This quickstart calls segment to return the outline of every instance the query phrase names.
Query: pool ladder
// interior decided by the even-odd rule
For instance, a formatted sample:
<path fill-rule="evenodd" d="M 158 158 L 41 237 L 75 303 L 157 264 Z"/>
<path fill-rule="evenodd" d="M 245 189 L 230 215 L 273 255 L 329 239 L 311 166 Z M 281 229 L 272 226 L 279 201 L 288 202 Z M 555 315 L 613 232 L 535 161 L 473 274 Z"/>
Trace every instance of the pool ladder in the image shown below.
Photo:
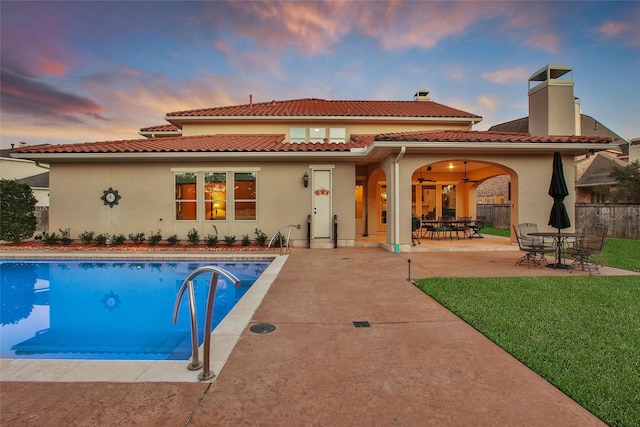
<path fill-rule="evenodd" d="M 191 327 L 192 357 L 187 369 L 194 371 L 203 368 L 203 372 L 198 375 L 198 379 L 202 381 L 208 380 L 216 376 L 210 369 L 211 326 L 212 322 L 214 304 L 217 285 L 220 275 L 222 275 L 237 287 L 241 284 L 240 280 L 230 272 L 217 266 L 203 266 L 191 272 L 184 281 L 179 290 L 173 312 L 173 324 L 177 322 L 180 307 L 185 291 L 188 291 L 189 306 Z M 204 328 L 203 335 L 203 354 L 204 364 L 199 360 L 197 323 L 195 293 L 193 280 L 199 275 L 208 272 L 213 272 L 209 286 L 209 292 L 207 302 Z"/>
<path fill-rule="evenodd" d="M 301 228 L 300 224 L 287 224 L 279 228 L 273 235 L 268 244 L 268 248 L 270 248 L 273 241 L 277 238 L 279 239 L 280 255 L 283 255 L 283 240 L 284 236 L 280 232 L 286 228 L 289 228 L 287 235 L 286 242 L 286 252 L 284 253 L 289 253 L 289 249 L 290 237 L 292 229 L 295 228 L 299 229 Z"/>

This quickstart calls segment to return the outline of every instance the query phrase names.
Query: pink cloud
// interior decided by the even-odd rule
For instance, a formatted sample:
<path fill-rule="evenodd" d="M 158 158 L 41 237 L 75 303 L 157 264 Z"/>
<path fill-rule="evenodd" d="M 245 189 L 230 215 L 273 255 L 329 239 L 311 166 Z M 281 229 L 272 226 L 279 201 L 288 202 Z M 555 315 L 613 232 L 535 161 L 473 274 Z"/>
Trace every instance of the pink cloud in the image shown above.
<path fill-rule="evenodd" d="M 527 70 L 523 67 L 516 67 L 512 68 L 499 70 L 492 72 L 486 72 L 482 74 L 482 77 L 490 82 L 499 84 L 520 83 L 527 80 L 528 76 Z"/>
<path fill-rule="evenodd" d="M 231 46 L 227 43 L 222 41 L 214 41 L 213 43 L 212 41 L 212 46 L 217 50 L 226 55 L 228 55 L 232 54 L 233 50 Z"/>
<path fill-rule="evenodd" d="M 640 47 L 640 25 L 637 24 L 640 20 L 640 6 L 638 6 L 631 11 L 627 17 L 627 20 L 618 20 L 620 21 L 609 20 L 605 22 L 597 28 L 597 32 L 608 39 L 623 39 L 624 44 L 633 48 Z"/>

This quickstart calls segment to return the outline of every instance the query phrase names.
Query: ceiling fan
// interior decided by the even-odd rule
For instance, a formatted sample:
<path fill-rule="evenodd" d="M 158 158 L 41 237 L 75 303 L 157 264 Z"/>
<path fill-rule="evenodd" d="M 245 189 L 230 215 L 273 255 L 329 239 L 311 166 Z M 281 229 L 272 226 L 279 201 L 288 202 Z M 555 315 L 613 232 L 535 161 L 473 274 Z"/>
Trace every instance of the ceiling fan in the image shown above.
<path fill-rule="evenodd" d="M 461 180 L 460 182 L 465 183 L 471 182 L 474 183 L 479 181 L 477 180 L 472 180 L 467 177 L 467 161 L 464 161 L 464 176 Z"/>
<path fill-rule="evenodd" d="M 422 172 L 420 168 L 419 170 L 420 175 L 417 180 L 419 183 L 428 182 L 437 182 L 434 180 L 425 178 L 422 176 Z M 431 169 L 431 166 L 429 166 L 425 169 L 428 171 L 432 170 Z"/>

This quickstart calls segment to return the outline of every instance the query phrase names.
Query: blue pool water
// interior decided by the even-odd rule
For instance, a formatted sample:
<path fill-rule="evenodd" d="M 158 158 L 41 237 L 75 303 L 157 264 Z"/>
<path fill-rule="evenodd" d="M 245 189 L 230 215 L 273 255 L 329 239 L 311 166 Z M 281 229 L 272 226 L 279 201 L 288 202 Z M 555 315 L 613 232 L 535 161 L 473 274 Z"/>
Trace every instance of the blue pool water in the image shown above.
<path fill-rule="evenodd" d="M 215 265 L 229 271 L 241 280 L 242 284 L 236 287 L 221 277 L 217 285 L 214 307 L 213 329 L 219 323 L 267 267 L 271 260 L 192 261 L 158 262 L 148 261 L 48 260 L 0 260 L 0 358 L 142 360 L 187 360 L 191 355 L 189 305 L 186 296 L 182 302 L 177 325 L 172 323 L 173 309 L 177 294 L 184 280 L 193 269 L 206 265 Z M 199 337 L 201 341 L 211 273 L 203 273 L 194 281 L 197 307 Z"/>

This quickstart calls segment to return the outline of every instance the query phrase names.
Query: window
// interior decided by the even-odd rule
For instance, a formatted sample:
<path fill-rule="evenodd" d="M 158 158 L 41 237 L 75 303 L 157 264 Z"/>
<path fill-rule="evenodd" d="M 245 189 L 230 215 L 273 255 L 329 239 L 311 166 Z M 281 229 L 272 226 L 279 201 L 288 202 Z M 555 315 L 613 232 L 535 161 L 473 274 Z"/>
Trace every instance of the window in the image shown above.
<path fill-rule="evenodd" d="M 197 220 L 197 173 L 184 172 L 184 173 L 175 173 L 175 202 L 176 220 Z"/>
<path fill-rule="evenodd" d="M 216 172 L 208 173 L 204 173 L 204 189 L 205 211 L 205 218 L 208 220 L 226 220 L 227 204 L 227 200 L 226 173 L 222 172 Z"/>
<path fill-rule="evenodd" d="M 355 195 L 355 201 L 356 219 L 363 219 L 363 196 L 364 180 L 356 180 Z"/>
<path fill-rule="evenodd" d="M 325 140 L 331 143 L 345 143 L 347 138 L 346 135 L 346 128 L 340 128 L 312 127 L 308 128 L 300 127 L 291 127 L 289 130 L 289 139 L 290 143 L 304 143 L 308 141 L 314 143 L 324 143 Z"/>
<path fill-rule="evenodd" d="M 257 172 L 260 168 L 238 168 L 227 171 L 212 169 L 202 171 L 194 170 L 183 171 L 175 170 L 175 196 L 174 200 L 176 221 L 224 221 L 231 220 L 244 221 L 257 219 Z"/>
<path fill-rule="evenodd" d="M 329 142 L 332 143 L 345 143 L 346 141 L 346 128 L 330 128 L 329 133 Z"/>
<path fill-rule="evenodd" d="M 313 143 L 322 143 L 326 137 L 326 132 L 327 132 L 326 128 L 322 128 L 314 127 L 315 128 L 310 128 L 309 133 L 309 137 L 310 135 L 309 141 Z"/>
<path fill-rule="evenodd" d="M 234 174 L 234 181 L 235 185 L 234 190 L 234 201 L 235 205 L 234 216 L 235 220 L 256 220 L 256 172 L 240 173 L 238 172 Z"/>
<path fill-rule="evenodd" d="M 306 128 L 302 127 L 303 128 L 297 127 L 291 127 L 289 133 L 289 137 L 290 143 L 304 143 L 307 141 L 306 132 Z"/>

